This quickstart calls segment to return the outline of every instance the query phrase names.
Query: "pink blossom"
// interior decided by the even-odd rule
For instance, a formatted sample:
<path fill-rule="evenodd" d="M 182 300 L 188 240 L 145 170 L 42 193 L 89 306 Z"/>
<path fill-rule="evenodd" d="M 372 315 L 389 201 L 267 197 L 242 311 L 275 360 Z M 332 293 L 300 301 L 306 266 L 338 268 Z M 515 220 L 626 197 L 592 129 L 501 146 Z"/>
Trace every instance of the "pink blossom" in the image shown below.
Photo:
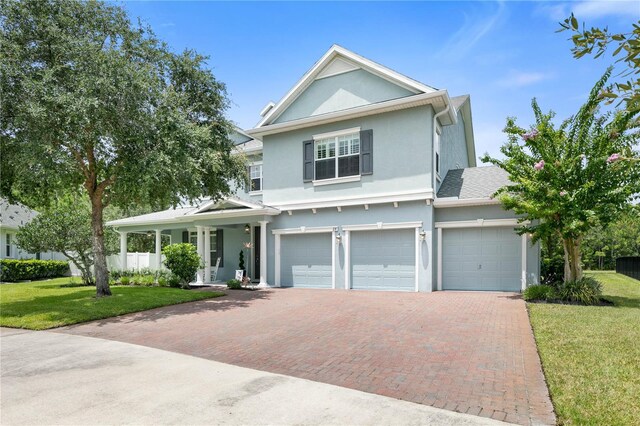
<path fill-rule="evenodd" d="M 540 161 L 534 165 L 534 168 L 539 171 L 540 170 L 542 170 L 544 168 L 545 164 L 544 160 L 542 160 Z"/>
<path fill-rule="evenodd" d="M 531 131 L 526 133 L 522 135 L 523 140 L 527 141 L 536 137 L 538 134 L 539 133 L 537 129 L 532 129 Z"/>
<path fill-rule="evenodd" d="M 565 196 L 568 194 L 566 190 L 565 192 L 564 190 L 560 192 L 559 195 L 564 197 Z"/>
<path fill-rule="evenodd" d="M 606 163 L 613 163 L 618 161 L 622 158 L 620 154 L 616 153 L 610 155 L 606 161 L 608 162 Z"/>

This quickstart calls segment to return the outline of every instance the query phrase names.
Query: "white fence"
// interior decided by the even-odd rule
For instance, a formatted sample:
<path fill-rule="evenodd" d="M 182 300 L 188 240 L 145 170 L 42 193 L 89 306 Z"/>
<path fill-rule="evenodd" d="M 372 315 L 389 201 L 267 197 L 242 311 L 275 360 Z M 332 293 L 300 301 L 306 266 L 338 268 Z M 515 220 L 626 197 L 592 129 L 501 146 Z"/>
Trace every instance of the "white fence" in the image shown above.
<path fill-rule="evenodd" d="M 138 270 L 147 268 L 152 270 L 156 270 L 156 253 L 139 253 L 127 253 L 127 261 L 126 270 Z M 116 254 L 107 256 L 107 265 L 110 270 L 119 270 L 123 269 L 121 263 L 119 254 Z M 161 256 L 161 260 L 164 261 L 164 256 Z M 163 265 L 160 269 L 164 269 Z"/>
<path fill-rule="evenodd" d="M 155 261 L 156 257 L 155 253 L 127 253 L 127 270 L 138 270 L 146 268 L 153 270 L 157 269 Z M 120 254 L 115 254 L 113 255 L 107 256 L 107 266 L 110 271 L 115 270 L 121 270 Z M 70 272 L 72 276 L 81 276 L 80 272 L 73 262 L 69 261 Z M 165 257 L 161 256 L 162 261 L 164 261 Z M 161 269 L 166 269 L 162 264 Z"/>

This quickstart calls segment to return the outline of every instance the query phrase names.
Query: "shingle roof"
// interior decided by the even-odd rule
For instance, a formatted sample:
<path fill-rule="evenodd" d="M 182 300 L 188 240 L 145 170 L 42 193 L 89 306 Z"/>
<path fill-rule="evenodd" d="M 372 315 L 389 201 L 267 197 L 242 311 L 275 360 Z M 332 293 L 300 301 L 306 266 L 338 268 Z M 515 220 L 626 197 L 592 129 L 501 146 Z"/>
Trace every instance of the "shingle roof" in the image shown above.
<path fill-rule="evenodd" d="M 477 167 L 461 169 L 455 169 L 449 170 L 439 189 L 437 196 L 440 198 L 455 197 L 463 199 L 488 198 L 500 188 L 510 183 L 507 172 L 496 166 L 490 166 L 488 167 Z"/>
<path fill-rule="evenodd" d="M 7 228 L 17 229 L 31 221 L 38 213 L 20 204 L 10 204 L 6 199 L 0 199 L 0 225 Z"/>

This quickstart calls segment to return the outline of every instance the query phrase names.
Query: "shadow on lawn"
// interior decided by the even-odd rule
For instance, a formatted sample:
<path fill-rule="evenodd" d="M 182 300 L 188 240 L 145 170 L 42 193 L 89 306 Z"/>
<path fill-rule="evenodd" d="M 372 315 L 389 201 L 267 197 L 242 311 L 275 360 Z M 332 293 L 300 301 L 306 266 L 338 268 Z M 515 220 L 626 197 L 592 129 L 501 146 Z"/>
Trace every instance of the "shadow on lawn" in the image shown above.
<path fill-rule="evenodd" d="M 271 296 L 271 291 L 260 290 L 258 291 L 226 291 L 210 290 L 191 290 L 194 291 L 210 291 L 221 292 L 226 295 L 214 298 L 188 302 L 165 306 L 118 316 L 92 321 L 92 325 L 99 327 L 115 324 L 124 324 L 136 322 L 155 322 L 167 318 L 177 318 L 181 316 L 199 314 L 208 312 L 225 311 L 241 308 L 248 308 L 255 300 L 268 300 Z M 84 324 L 69 325 L 65 328 L 71 329 L 82 326 Z"/>

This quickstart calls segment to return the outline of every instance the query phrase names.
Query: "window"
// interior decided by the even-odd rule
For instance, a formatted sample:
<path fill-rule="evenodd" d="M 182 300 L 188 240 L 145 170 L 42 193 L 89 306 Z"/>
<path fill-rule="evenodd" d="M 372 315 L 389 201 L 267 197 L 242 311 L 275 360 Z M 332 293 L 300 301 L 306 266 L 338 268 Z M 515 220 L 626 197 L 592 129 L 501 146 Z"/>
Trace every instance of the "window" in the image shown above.
<path fill-rule="evenodd" d="M 11 257 L 11 234 L 6 234 L 6 244 L 5 253 L 6 257 Z"/>
<path fill-rule="evenodd" d="M 360 132 L 353 133 L 315 140 L 315 179 L 319 180 L 358 175 L 360 174 Z"/>
<path fill-rule="evenodd" d="M 249 169 L 250 177 L 250 191 L 262 191 L 262 163 L 258 163 L 250 166 L 250 171 Z"/>
<path fill-rule="evenodd" d="M 222 253 L 218 254 L 218 249 L 219 247 L 217 241 L 218 234 L 217 230 L 210 230 L 210 265 L 215 268 L 216 261 L 218 256 L 222 257 Z M 190 231 L 189 236 L 189 242 L 197 248 L 197 231 Z M 222 258 L 221 260 L 221 267 L 222 265 Z M 220 231 L 220 236 L 222 233 Z"/>

